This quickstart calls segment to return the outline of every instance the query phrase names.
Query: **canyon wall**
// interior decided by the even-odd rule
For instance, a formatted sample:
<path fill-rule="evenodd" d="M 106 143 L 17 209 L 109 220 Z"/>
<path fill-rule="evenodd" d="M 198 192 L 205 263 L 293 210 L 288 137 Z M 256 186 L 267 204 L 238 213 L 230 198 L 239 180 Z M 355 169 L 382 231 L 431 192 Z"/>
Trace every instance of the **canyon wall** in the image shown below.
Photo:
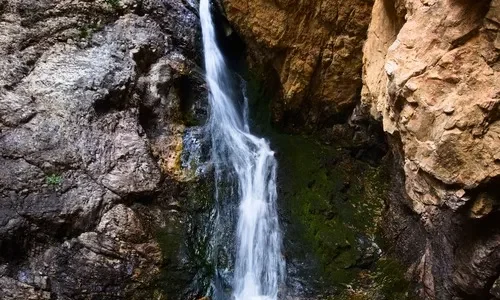
<path fill-rule="evenodd" d="M 434 0 L 377 0 L 373 3 L 366 1 L 252 1 L 224 0 L 226 14 L 236 30 L 248 44 L 253 69 L 278 78 L 281 85 L 281 95 L 272 100 L 274 122 L 280 128 L 293 131 L 319 132 L 330 131 L 340 133 L 338 126 L 347 123 L 353 125 L 360 120 L 379 122 L 386 134 L 394 161 L 393 192 L 387 200 L 385 218 L 386 236 L 394 243 L 391 252 L 407 265 L 407 277 L 420 284 L 417 291 L 422 299 L 485 299 L 499 296 L 500 240 L 497 209 L 500 199 L 500 161 L 499 157 L 500 127 L 499 25 L 500 1 Z"/>
<path fill-rule="evenodd" d="M 176 293 L 192 283 L 192 274 L 178 250 L 186 241 L 182 236 L 189 208 L 182 193 L 182 183 L 193 178 L 188 171 L 182 171 L 183 137 L 196 122 L 202 122 L 205 115 L 206 91 L 200 69 L 199 37 L 197 8 L 179 1 L 0 1 L 0 299 L 149 299 L 161 297 L 164 287 L 155 283 L 165 269 L 175 273 L 169 287 Z M 166 236 L 164 243 L 156 236 Z M 188 153 L 197 153 L 191 148 Z"/>
<path fill-rule="evenodd" d="M 253 62 L 265 69 L 264 74 L 272 69 L 280 81 L 282 97 L 274 101 L 273 118 L 275 123 L 290 131 L 305 130 L 309 131 L 334 123 L 338 120 L 345 120 L 358 100 L 361 87 L 361 63 L 363 42 L 370 19 L 372 1 L 355 0 L 347 1 L 321 1 L 283 0 L 278 1 L 260 0 L 255 1 L 223 0 L 227 18 L 246 42 Z"/>
<path fill-rule="evenodd" d="M 279 83 L 279 94 L 270 98 L 274 125 L 287 132 L 315 133 L 311 140 L 330 145 L 334 151 L 287 137 L 276 138 L 277 156 L 292 161 L 280 169 L 289 175 L 300 169 L 304 178 L 287 178 L 296 189 L 287 196 L 297 214 L 309 218 L 308 233 L 320 245 L 323 262 L 329 265 L 332 277 L 357 268 L 367 270 L 382 256 L 393 255 L 405 265 L 406 277 L 416 283 L 416 291 L 421 299 L 500 299 L 500 151 L 500 32 L 500 0 L 442 0 L 308 1 L 296 0 L 222 0 L 223 6 L 231 25 L 247 44 L 252 72 Z M 208 286 L 193 287 L 193 280 L 203 285 L 211 270 L 202 246 L 210 226 L 203 214 L 210 205 L 211 184 L 203 181 L 203 135 L 200 127 L 206 116 L 206 89 L 201 69 L 199 21 L 196 4 L 190 1 L 80 0 L 35 1 L 0 0 L 0 299 L 111 299 L 194 298 Z M 391 244 L 382 254 L 373 240 L 375 221 Z M 375 171 L 380 165 L 392 167 L 390 179 Z M 386 207 L 383 213 L 372 209 L 366 198 Z M 357 242 L 365 249 L 353 252 Z M 391 150 L 384 161 L 387 143 Z M 389 180 L 391 192 L 384 196 Z M 376 133 L 382 127 L 385 138 Z M 326 229 L 332 222 L 335 230 Z"/>
<path fill-rule="evenodd" d="M 489 291 L 498 297 L 498 291 L 493 286 L 500 264 L 500 226 L 494 222 L 500 194 L 500 162 L 499 157 L 500 135 L 500 89 L 499 38 L 500 1 L 485 1 L 376 1 L 364 51 L 362 106 L 375 118 L 382 121 L 384 130 L 396 141 L 394 148 L 402 154 L 401 165 L 405 175 L 405 190 L 408 197 L 408 205 L 418 217 L 426 232 L 424 253 L 414 271 L 414 276 L 424 284 L 420 296 L 431 299 L 443 299 L 475 297 L 484 298 L 491 297 Z"/>

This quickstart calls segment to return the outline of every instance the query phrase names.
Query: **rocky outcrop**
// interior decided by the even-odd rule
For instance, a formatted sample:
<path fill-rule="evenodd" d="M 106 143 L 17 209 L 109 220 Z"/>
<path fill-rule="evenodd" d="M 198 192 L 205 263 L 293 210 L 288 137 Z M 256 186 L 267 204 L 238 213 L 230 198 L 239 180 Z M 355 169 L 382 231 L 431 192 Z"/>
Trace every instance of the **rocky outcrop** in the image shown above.
<path fill-rule="evenodd" d="M 262 69 L 267 77 L 270 72 L 279 78 L 282 96 L 273 100 L 273 120 L 283 128 L 293 131 L 311 130 L 324 127 L 346 119 L 358 99 L 361 86 L 362 47 L 370 17 L 372 2 L 355 0 L 349 1 L 279 1 L 261 0 L 255 1 L 223 0 L 225 10 L 229 20 L 248 45 L 250 57 L 254 64 L 255 69 Z"/>
<path fill-rule="evenodd" d="M 424 284 L 420 295 L 426 299 L 460 299 L 469 297 L 488 298 L 492 284 L 498 276 L 500 246 L 499 239 L 500 227 L 492 221 L 498 217 L 496 212 L 500 198 L 498 191 L 500 176 L 499 148 L 500 144 L 500 116 L 499 31 L 500 1 L 380 1 L 375 2 L 367 41 L 364 50 L 364 62 L 362 102 L 364 108 L 383 123 L 384 130 L 392 136 L 394 150 L 401 154 L 401 163 L 405 176 L 405 189 L 409 198 L 407 204 L 419 218 L 419 223 L 425 227 L 426 241 L 421 250 L 422 256 L 414 266 L 416 279 Z"/>
<path fill-rule="evenodd" d="M 129 299 L 141 291 L 146 291 L 165 266 L 165 251 L 156 239 L 156 231 L 171 225 L 170 220 L 177 220 L 181 206 L 177 182 L 188 180 L 187 171 L 181 171 L 183 137 L 187 127 L 203 121 L 205 113 L 203 80 L 198 69 L 198 50 L 199 28 L 192 25 L 198 22 L 195 8 L 181 1 L 0 1 L 0 280 L 0 299 Z M 152 298 L 144 293 L 141 299 Z"/>

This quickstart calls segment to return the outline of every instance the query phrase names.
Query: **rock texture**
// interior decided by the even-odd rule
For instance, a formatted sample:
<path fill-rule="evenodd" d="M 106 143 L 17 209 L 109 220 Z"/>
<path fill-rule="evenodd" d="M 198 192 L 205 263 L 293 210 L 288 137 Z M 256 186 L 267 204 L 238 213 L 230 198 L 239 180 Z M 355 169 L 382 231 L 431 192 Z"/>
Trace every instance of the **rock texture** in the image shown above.
<path fill-rule="evenodd" d="M 248 44 L 250 56 L 254 63 L 255 69 L 263 69 L 262 73 L 271 73 L 278 77 L 283 94 L 273 102 L 274 121 L 289 130 L 298 131 L 317 129 L 346 119 L 358 99 L 361 86 L 362 47 L 370 17 L 372 1 L 353 0 L 349 1 L 307 1 L 285 0 L 280 1 L 260 0 L 256 1 L 224 0 L 225 10 L 229 20 Z"/>
<path fill-rule="evenodd" d="M 205 112 L 203 103 L 204 87 L 197 67 L 199 30 L 196 8 L 181 1 L 16 1 L 0 1 L 0 299 L 129 299 L 139 291 L 147 288 L 165 265 L 163 252 L 155 238 L 155 231 L 166 226 L 168 217 L 177 218 L 179 207 L 175 181 L 188 180 L 180 168 L 185 126 L 202 121 Z M 154 210 L 164 211 L 156 221 L 151 215 Z"/>
<path fill-rule="evenodd" d="M 500 140 L 500 48 L 499 39 L 500 1 L 444 1 L 381 0 L 375 2 L 367 41 L 364 50 L 364 85 L 362 95 L 363 108 L 383 122 L 384 130 L 392 136 L 394 151 L 401 153 L 401 163 L 405 176 L 405 189 L 409 198 L 407 204 L 419 218 L 419 225 L 407 226 L 406 230 L 424 225 L 427 240 L 421 249 L 422 258 L 415 265 L 415 277 L 424 284 L 420 295 L 426 299 L 460 299 L 474 297 L 487 300 L 493 282 L 499 276 L 500 228 L 494 221 L 499 202 L 500 166 L 499 154 Z"/>
<path fill-rule="evenodd" d="M 394 190 L 388 200 L 386 235 L 395 241 L 394 251 L 409 267 L 408 276 L 422 284 L 419 293 L 423 299 L 486 299 L 498 296 L 498 281 L 500 265 L 500 227 L 495 221 L 499 214 L 500 194 L 500 65 L 500 2 L 496 0 L 390 0 L 333 2 L 329 1 L 251 1 L 223 0 L 224 6 L 229 20 L 247 43 L 254 70 L 259 70 L 269 78 L 277 77 L 282 93 L 273 102 L 274 121 L 282 128 L 298 131 L 319 129 L 323 132 L 335 132 L 336 124 L 349 121 L 350 125 L 367 121 L 367 115 L 383 124 L 395 161 Z M 360 54 L 369 21 L 369 26 L 362 59 Z M 362 65 L 362 90 L 358 79 Z"/>

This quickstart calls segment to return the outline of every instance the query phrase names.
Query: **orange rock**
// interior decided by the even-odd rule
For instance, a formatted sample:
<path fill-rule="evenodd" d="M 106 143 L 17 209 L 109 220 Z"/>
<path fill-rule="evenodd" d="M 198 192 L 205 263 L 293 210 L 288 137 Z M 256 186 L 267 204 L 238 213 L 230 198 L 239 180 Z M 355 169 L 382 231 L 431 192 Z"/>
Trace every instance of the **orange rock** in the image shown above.
<path fill-rule="evenodd" d="M 391 134 L 398 134 L 401 138 L 406 164 L 412 164 L 414 168 L 406 168 L 406 190 L 413 201 L 429 205 L 444 204 L 456 210 L 456 203 L 446 201 L 460 189 L 471 189 L 500 174 L 500 165 L 495 157 L 500 147 L 500 70 L 498 63 L 499 52 L 494 43 L 499 35 L 498 24 L 498 1 L 477 3 L 473 2 L 431 1 L 427 4 L 420 1 L 406 0 L 407 13 L 397 10 L 399 1 L 389 1 L 377 0 L 374 6 L 372 19 L 364 52 L 364 62 L 362 102 L 374 117 L 383 120 L 384 130 Z M 415 202 L 415 208 L 422 209 L 421 205 Z"/>
<path fill-rule="evenodd" d="M 319 122 L 340 113 L 349 113 L 358 98 L 361 85 L 362 47 L 369 21 L 372 1 L 354 0 L 344 1 L 322 0 L 310 0 L 306 1 L 290 0 L 275 1 L 271 0 L 223 0 L 228 18 L 249 46 L 251 59 L 259 65 L 266 67 L 270 65 L 279 78 L 282 89 L 282 98 L 275 103 L 275 121 L 278 122 L 291 116 L 297 125 L 306 125 L 313 127 Z M 285 125 L 291 127 L 294 123 Z"/>

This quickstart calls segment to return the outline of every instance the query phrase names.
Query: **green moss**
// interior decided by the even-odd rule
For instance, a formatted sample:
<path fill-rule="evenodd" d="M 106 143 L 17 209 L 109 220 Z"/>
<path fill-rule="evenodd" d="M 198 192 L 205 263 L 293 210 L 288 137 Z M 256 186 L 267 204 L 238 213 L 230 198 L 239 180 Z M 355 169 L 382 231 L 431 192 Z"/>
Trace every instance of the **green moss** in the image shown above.
<path fill-rule="evenodd" d="M 360 273 L 353 284 L 356 288 L 356 290 L 344 290 L 339 295 L 329 298 L 329 300 L 369 300 L 373 299 L 396 300 L 412 300 L 416 299 L 415 296 L 410 294 L 410 285 L 404 278 L 404 267 L 396 261 L 388 258 L 383 258 L 377 261 L 373 269 L 369 272 Z"/>
<path fill-rule="evenodd" d="M 188 285 L 191 292 L 198 293 L 204 293 L 208 290 L 215 268 L 211 259 L 209 242 L 211 233 L 210 216 L 214 203 L 214 181 L 212 176 L 204 176 L 191 181 L 183 182 L 183 189 L 185 192 L 185 196 L 183 208 L 186 218 L 173 236 L 164 232 L 158 236 L 158 240 L 162 248 L 162 252 L 165 260 L 171 260 L 171 264 L 164 269 L 165 274 L 163 283 L 167 282 L 168 288 L 166 295 L 180 295 L 179 292 Z M 190 278 L 183 278 L 186 274 L 190 274 Z M 175 271 L 176 268 L 180 268 L 179 272 Z M 169 228 L 167 225 L 166 229 L 168 232 Z M 179 284 L 171 284 L 177 282 Z"/>
<path fill-rule="evenodd" d="M 79 36 L 80 38 L 85 39 L 90 36 L 91 31 L 87 28 L 89 27 L 84 26 L 79 29 Z"/>
<path fill-rule="evenodd" d="M 408 291 L 410 290 L 410 284 L 405 280 L 404 267 L 397 261 L 385 258 L 378 261 L 377 262 L 375 271 L 371 274 L 376 286 L 380 291 L 381 294 L 385 296 L 385 299 L 389 300 L 412 299 L 413 297 L 409 295 Z"/>
<path fill-rule="evenodd" d="M 210 210 L 213 204 L 213 178 L 209 177 L 201 177 L 191 181 L 179 183 L 179 188 L 183 191 L 177 200 L 181 206 L 178 214 L 170 214 L 163 221 L 161 228 L 155 227 L 155 238 L 161 250 L 162 262 L 160 269 L 160 273 L 151 286 L 140 294 L 137 299 L 156 299 L 160 300 L 175 299 L 183 299 L 189 295 L 195 295 L 199 293 L 205 293 L 208 289 L 215 268 L 210 261 L 209 248 L 209 236 L 207 232 L 210 227 L 208 223 Z"/>
<path fill-rule="evenodd" d="M 184 125 L 188 127 L 193 127 L 202 125 L 196 116 L 191 112 L 187 112 L 182 115 L 182 120 Z"/>
<path fill-rule="evenodd" d="M 405 295 L 409 285 L 404 278 L 403 267 L 387 259 L 366 258 L 366 247 L 361 241 L 376 241 L 379 246 L 383 244 L 380 230 L 384 200 L 388 197 L 389 183 L 388 161 L 384 160 L 378 165 L 374 166 L 354 158 L 349 153 L 350 140 L 339 140 L 331 145 L 321 144 L 317 136 L 302 136 L 281 134 L 271 127 L 270 99 L 277 96 L 260 84 L 258 76 L 248 75 L 248 95 L 252 109 L 251 119 L 255 121 L 253 130 L 268 137 L 277 153 L 279 165 L 280 205 L 291 222 L 287 229 L 289 237 L 298 239 L 297 244 L 303 245 L 301 251 L 311 251 L 319 262 L 320 276 L 327 287 L 335 286 L 339 294 L 337 299 L 376 299 L 367 295 L 371 294 L 383 295 L 382 299 L 410 299 Z M 271 80 L 265 78 L 266 86 L 272 89 Z M 347 285 L 355 290 L 359 288 L 361 292 L 348 292 Z"/>
<path fill-rule="evenodd" d="M 375 239 L 377 228 L 377 221 L 380 217 L 383 204 L 382 200 L 387 190 L 387 181 L 382 167 L 377 168 L 371 167 L 364 163 L 354 160 L 341 149 L 322 145 L 309 138 L 293 136 L 274 136 L 273 139 L 279 152 L 280 164 L 283 174 L 295 174 L 283 178 L 283 203 L 287 204 L 293 220 L 299 222 L 303 228 L 304 239 L 308 242 L 321 262 L 325 276 L 338 285 L 349 284 L 359 271 L 359 262 L 363 254 L 359 248 L 359 237 L 363 236 L 369 239 Z"/>
<path fill-rule="evenodd" d="M 84 39 L 86 39 L 90 37 L 96 32 L 97 32 L 102 29 L 103 25 L 99 25 L 99 23 L 96 19 L 94 22 L 84 25 L 83 26 L 79 28 L 79 38 Z"/>

